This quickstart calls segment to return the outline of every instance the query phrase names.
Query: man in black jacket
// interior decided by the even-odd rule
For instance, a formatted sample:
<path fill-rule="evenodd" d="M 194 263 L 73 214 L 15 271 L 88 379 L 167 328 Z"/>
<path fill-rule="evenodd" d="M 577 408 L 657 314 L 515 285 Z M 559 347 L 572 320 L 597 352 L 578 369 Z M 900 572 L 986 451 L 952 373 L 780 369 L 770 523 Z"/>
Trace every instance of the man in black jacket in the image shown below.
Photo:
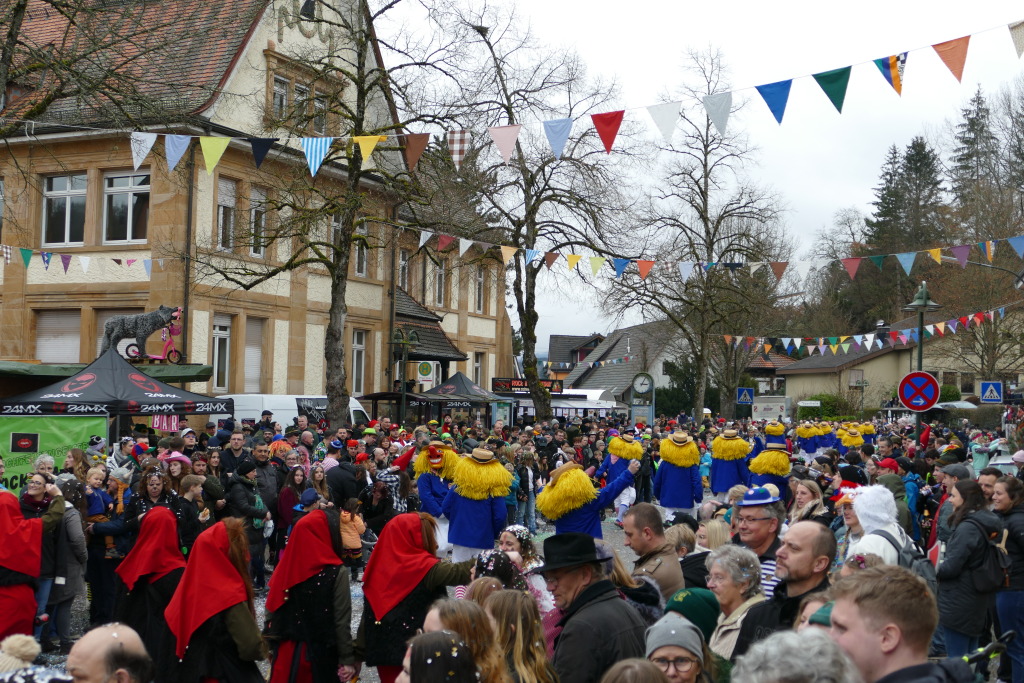
<path fill-rule="evenodd" d="M 813 521 L 804 521 L 795 524 L 789 528 L 776 552 L 776 576 L 782 581 L 775 588 L 772 598 L 751 608 L 744 619 L 733 653 L 734 658 L 744 654 L 752 643 L 766 638 L 776 631 L 792 628 L 800 602 L 806 595 L 826 590 L 829 586 L 828 573 L 835 558 L 837 549 L 834 535 L 828 527 Z"/>
<path fill-rule="evenodd" d="M 555 643 L 552 663 L 562 683 L 589 683 L 600 680 L 603 674 L 617 662 L 626 658 L 644 657 L 646 625 L 634 607 L 622 599 L 614 585 L 606 578 L 604 565 L 597 555 L 594 537 L 581 533 L 555 534 L 544 542 L 545 564 L 535 571 L 542 573 L 557 605 L 564 613 L 559 625 L 562 630 Z"/>

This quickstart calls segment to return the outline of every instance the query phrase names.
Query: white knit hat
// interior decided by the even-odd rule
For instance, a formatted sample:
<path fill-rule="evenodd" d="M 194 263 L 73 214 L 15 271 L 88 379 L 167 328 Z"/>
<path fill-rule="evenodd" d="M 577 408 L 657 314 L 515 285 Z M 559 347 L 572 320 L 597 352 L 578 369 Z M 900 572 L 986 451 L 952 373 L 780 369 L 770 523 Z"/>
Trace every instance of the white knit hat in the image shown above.
<path fill-rule="evenodd" d="M 7 637 L 0 644 L 0 672 L 10 672 L 29 667 L 41 651 L 40 645 L 31 637 L 23 634 L 16 634 Z"/>

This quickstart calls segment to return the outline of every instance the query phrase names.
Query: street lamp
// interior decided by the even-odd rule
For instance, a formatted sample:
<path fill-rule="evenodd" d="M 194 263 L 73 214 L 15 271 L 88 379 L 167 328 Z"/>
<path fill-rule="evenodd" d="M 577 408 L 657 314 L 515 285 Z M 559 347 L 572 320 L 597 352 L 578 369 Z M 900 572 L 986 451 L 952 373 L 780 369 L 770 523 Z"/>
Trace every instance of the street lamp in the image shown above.
<path fill-rule="evenodd" d="M 939 310 L 942 306 L 931 300 L 925 282 L 923 281 L 912 302 L 903 307 L 902 311 L 917 312 L 918 319 L 917 352 L 916 370 L 920 372 L 923 368 L 924 315 L 927 312 Z M 921 431 L 921 412 L 915 412 L 915 423 L 916 439 L 920 439 Z"/>
<path fill-rule="evenodd" d="M 400 413 L 398 420 L 399 424 L 403 424 L 405 419 L 406 407 L 406 395 L 407 391 L 406 384 L 407 380 L 406 376 L 409 350 L 419 344 L 420 340 L 418 333 L 414 330 L 406 332 L 400 328 L 393 331 L 391 344 L 400 347 L 401 351 L 401 364 L 400 371 L 401 393 Z"/>

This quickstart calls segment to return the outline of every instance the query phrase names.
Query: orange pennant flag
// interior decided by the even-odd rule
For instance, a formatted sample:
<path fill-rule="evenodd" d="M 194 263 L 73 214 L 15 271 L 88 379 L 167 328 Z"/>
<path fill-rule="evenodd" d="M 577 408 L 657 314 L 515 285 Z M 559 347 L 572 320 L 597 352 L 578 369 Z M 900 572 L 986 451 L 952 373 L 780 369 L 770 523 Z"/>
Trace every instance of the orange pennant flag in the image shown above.
<path fill-rule="evenodd" d="M 725 340 L 726 344 L 731 345 L 731 344 L 733 340 L 733 336 L 731 335 L 723 335 L 723 339 Z"/>
<path fill-rule="evenodd" d="M 641 279 L 645 279 L 654 265 L 655 261 L 651 260 L 636 260 L 639 274 Z"/>
<path fill-rule="evenodd" d="M 933 249 L 926 250 L 937 264 L 942 264 L 941 248 L 937 248 Z"/>
<path fill-rule="evenodd" d="M 939 335 L 940 336 L 944 336 L 946 324 L 945 322 L 940 322 L 935 324 L 935 328 Z"/>
<path fill-rule="evenodd" d="M 508 246 L 501 246 L 501 249 L 503 262 L 507 264 L 515 255 L 518 250 L 516 247 Z"/>
<path fill-rule="evenodd" d="M 781 280 L 786 269 L 788 265 L 788 262 L 770 262 L 769 264 L 771 269 L 777 280 Z"/>
<path fill-rule="evenodd" d="M 933 45 L 933 47 L 943 62 L 950 70 L 959 83 L 962 79 L 963 71 L 967 55 L 970 35 Z"/>

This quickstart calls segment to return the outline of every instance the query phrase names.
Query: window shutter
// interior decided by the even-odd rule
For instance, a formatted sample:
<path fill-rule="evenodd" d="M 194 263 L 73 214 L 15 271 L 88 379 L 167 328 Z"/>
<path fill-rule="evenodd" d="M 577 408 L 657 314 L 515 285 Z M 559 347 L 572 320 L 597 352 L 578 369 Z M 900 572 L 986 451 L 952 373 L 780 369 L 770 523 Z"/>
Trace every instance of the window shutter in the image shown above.
<path fill-rule="evenodd" d="M 80 338 L 81 314 L 79 310 L 49 310 L 47 311 L 38 311 L 36 315 L 36 357 L 40 362 L 59 363 L 78 363 L 80 356 Z"/>
<path fill-rule="evenodd" d="M 261 389 L 262 350 L 264 323 L 264 319 L 247 317 L 245 335 L 244 372 L 245 381 L 244 392 L 249 393 L 259 393 Z"/>

